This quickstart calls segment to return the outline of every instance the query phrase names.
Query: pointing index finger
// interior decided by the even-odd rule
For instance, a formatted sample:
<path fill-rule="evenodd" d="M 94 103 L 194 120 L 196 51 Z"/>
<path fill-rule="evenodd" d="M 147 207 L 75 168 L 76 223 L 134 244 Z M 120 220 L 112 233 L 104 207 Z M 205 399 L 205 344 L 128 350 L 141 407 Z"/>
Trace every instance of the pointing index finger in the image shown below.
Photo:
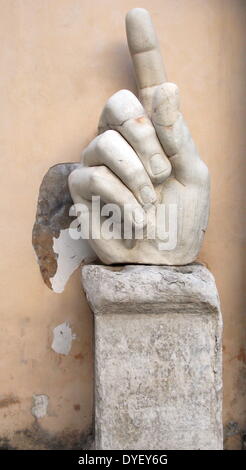
<path fill-rule="evenodd" d="M 127 13 L 126 20 L 126 29 L 128 44 L 134 66 L 140 98 L 142 100 L 146 110 L 150 113 L 151 109 L 152 99 L 155 87 L 163 83 L 167 80 L 158 41 L 152 21 L 149 13 L 147 10 L 140 8 L 134 8 Z"/>

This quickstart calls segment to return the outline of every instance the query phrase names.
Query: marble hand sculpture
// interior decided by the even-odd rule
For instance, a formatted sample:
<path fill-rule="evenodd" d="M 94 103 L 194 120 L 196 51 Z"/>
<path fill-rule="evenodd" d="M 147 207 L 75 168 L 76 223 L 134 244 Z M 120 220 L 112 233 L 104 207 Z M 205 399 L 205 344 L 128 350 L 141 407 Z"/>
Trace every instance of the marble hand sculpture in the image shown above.
<path fill-rule="evenodd" d="M 163 265 L 183 265 L 193 262 L 197 257 L 206 229 L 208 220 L 210 183 L 208 169 L 199 156 L 189 130 L 179 109 L 179 88 L 173 83 L 167 82 L 157 39 L 149 13 L 145 9 L 137 8 L 127 13 L 126 20 L 126 28 L 128 43 L 133 62 L 139 91 L 139 100 L 129 90 L 120 90 L 109 98 L 102 112 L 99 123 L 99 134 L 83 151 L 81 166 L 69 175 L 69 187 L 74 204 L 83 203 L 91 213 L 93 196 L 99 196 L 103 204 L 113 204 L 122 209 L 127 205 L 133 207 L 133 239 L 121 237 L 109 239 L 91 237 L 89 243 L 101 261 L 106 264 L 125 263 L 135 263 Z M 173 242 L 165 243 L 158 235 L 167 223 L 167 212 L 176 207 L 173 221 L 169 223 L 177 234 L 168 233 Z M 150 236 L 146 228 L 146 217 L 149 221 L 150 233 L 155 232 L 155 236 Z M 101 225 L 106 219 L 104 214 L 97 222 L 99 231 Z M 143 238 L 134 236 L 142 226 Z M 126 210 L 120 221 L 122 229 L 124 219 L 129 215 Z M 81 224 L 88 224 L 88 219 L 81 214 Z M 158 217 L 153 215 L 156 207 L 159 207 Z"/>

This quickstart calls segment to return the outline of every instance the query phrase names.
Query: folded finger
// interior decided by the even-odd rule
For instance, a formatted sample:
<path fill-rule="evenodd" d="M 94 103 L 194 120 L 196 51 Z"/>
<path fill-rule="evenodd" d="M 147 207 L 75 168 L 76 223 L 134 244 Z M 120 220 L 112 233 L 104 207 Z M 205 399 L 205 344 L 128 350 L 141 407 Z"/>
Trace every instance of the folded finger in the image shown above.
<path fill-rule="evenodd" d="M 153 184 L 160 184 L 171 174 L 171 165 L 162 148 L 158 139 L 154 128 L 143 107 L 134 94 L 127 90 L 120 90 L 109 99 L 105 106 L 100 119 L 99 127 L 99 131 L 104 131 L 107 129 L 115 129 L 124 137 L 134 150 L 140 159 Z"/>
<path fill-rule="evenodd" d="M 82 167 L 73 171 L 69 177 L 69 186 L 71 195 L 75 204 L 80 203 L 85 200 L 91 202 L 95 196 L 99 197 L 101 202 L 105 204 L 114 204 L 120 209 L 121 219 L 126 218 L 128 219 L 128 223 L 133 223 L 137 227 L 143 227 L 145 223 L 144 213 L 143 209 L 129 189 L 105 166 L 98 166 L 94 167 Z"/>
<path fill-rule="evenodd" d="M 151 181 L 140 160 L 133 149 L 119 133 L 113 130 L 108 130 L 94 139 L 87 147 L 84 151 L 82 156 L 84 164 L 87 166 L 104 165 L 110 169 L 127 187 L 132 192 L 136 198 L 142 205 L 154 203 L 156 199 L 156 194 Z"/>

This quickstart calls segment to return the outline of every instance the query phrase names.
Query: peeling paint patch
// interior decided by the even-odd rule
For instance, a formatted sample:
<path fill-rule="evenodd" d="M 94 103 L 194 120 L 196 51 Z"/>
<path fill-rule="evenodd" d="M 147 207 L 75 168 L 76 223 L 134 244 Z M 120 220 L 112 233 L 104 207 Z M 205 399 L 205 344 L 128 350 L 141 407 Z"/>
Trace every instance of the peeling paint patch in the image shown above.
<path fill-rule="evenodd" d="M 43 395 L 41 394 L 39 395 L 33 395 L 33 400 L 32 415 L 38 419 L 45 417 L 47 414 L 48 403 L 49 399 L 47 395 Z"/>
<path fill-rule="evenodd" d="M 76 335 L 72 333 L 72 330 L 69 324 L 70 323 L 65 322 L 64 323 L 59 325 L 53 329 L 53 341 L 51 347 L 55 352 L 60 354 L 67 355 L 68 355 L 70 351 L 72 346 L 72 342 L 76 337 Z"/>
<path fill-rule="evenodd" d="M 55 274 L 50 280 L 52 288 L 56 293 L 60 293 L 64 291 L 65 286 L 73 272 L 77 269 L 82 262 L 89 263 L 95 259 L 95 255 L 89 244 L 87 240 L 73 240 L 70 236 L 69 232 L 69 228 L 61 230 L 58 238 L 53 237 L 53 250 L 57 255 L 57 269 Z"/>

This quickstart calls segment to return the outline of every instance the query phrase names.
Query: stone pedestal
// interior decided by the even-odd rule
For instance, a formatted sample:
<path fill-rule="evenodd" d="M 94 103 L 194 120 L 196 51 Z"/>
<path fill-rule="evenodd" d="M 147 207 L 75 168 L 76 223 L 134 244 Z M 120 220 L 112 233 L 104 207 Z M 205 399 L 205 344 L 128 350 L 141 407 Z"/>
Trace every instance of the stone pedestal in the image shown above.
<path fill-rule="evenodd" d="M 111 267 L 100 265 L 90 265 L 82 267 L 82 282 L 95 318 L 95 425 L 96 449 L 146 449 L 150 450 L 215 449 L 222 449 L 222 423 L 221 414 L 222 392 L 221 351 L 222 323 L 218 295 L 213 276 L 204 266 L 197 264 L 179 267 L 155 266 L 133 266 Z"/>

